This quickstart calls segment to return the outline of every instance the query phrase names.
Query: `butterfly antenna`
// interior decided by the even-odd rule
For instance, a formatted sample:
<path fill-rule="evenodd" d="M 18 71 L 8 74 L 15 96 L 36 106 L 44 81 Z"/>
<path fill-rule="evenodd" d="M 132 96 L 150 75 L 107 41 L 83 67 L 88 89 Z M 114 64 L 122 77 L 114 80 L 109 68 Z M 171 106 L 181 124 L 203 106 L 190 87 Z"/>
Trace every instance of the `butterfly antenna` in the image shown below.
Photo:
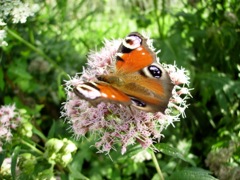
<path fill-rule="evenodd" d="M 134 113 L 131 106 L 128 106 L 129 110 L 130 111 L 133 116 L 134 114 Z"/>

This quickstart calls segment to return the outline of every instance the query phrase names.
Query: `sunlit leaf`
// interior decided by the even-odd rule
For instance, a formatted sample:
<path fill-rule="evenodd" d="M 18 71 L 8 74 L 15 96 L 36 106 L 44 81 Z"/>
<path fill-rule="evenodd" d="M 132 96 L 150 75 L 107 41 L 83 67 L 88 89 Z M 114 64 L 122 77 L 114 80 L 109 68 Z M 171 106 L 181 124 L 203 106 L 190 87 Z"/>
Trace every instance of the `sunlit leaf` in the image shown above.
<path fill-rule="evenodd" d="M 174 172 L 169 178 L 166 179 L 169 180 L 194 180 L 192 179 L 197 180 L 217 180 L 216 178 L 210 175 L 210 172 L 203 169 L 197 168 L 187 168 L 189 169 L 185 169 L 178 171 Z"/>
<path fill-rule="evenodd" d="M 195 165 L 195 163 L 190 159 L 189 159 L 182 154 L 179 150 L 165 143 L 160 143 L 155 145 L 158 150 L 164 154 L 165 154 L 172 157 L 177 158 L 178 158 L 193 165 L 194 167 Z"/>

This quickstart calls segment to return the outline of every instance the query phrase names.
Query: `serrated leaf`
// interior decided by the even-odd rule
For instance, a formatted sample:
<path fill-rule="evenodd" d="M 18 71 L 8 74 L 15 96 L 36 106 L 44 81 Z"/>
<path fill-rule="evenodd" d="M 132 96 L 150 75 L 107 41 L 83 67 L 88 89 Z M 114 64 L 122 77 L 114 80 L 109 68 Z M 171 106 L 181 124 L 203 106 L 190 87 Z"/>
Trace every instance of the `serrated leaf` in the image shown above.
<path fill-rule="evenodd" d="M 26 61 L 21 60 L 23 61 L 15 61 L 8 67 L 8 71 L 7 73 L 10 78 L 24 91 L 28 92 L 32 92 L 33 89 L 35 89 L 35 85 L 36 85 L 33 80 L 33 76 L 27 71 L 27 65 Z"/>
<path fill-rule="evenodd" d="M 216 178 L 210 175 L 210 172 L 203 169 L 197 168 L 188 168 L 186 169 L 182 169 L 184 170 L 174 172 L 169 178 L 166 179 L 169 180 L 194 180 L 192 179 L 197 180 L 217 180 Z"/>
<path fill-rule="evenodd" d="M 127 151 L 124 155 L 128 157 L 129 158 L 130 158 L 143 150 L 141 146 L 139 145 L 135 146 L 130 146 Z"/>
<path fill-rule="evenodd" d="M 202 90 L 201 88 L 202 95 L 204 98 L 205 99 L 210 100 L 211 96 L 214 92 L 216 97 L 216 98 L 221 109 L 222 109 L 226 112 L 228 112 L 229 104 L 229 99 L 231 99 L 231 97 L 235 97 L 232 94 L 229 96 L 230 93 L 227 92 L 227 89 L 229 92 L 232 85 L 235 88 L 233 85 L 234 84 L 230 77 L 225 74 L 221 73 L 212 72 L 208 73 L 210 72 L 206 73 L 202 73 L 198 75 L 198 77 L 202 84 L 201 83 Z M 231 89 L 233 92 L 234 93 L 238 91 L 239 90 Z M 212 89 L 212 91 L 209 90 Z"/>
<path fill-rule="evenodd" d="M 187 158 L 176 148 L 172 147 L 167 144 L 163 143 L 161 143 L 154 146 L 158 149 L 158 150 L 164 154 L 171 156 L 171 157 L 178 158 L 184 161 L 189 163 L 194 166 L 195 166 L 195 164 L 192 160 Z"/>
<path fill-rule="evenodd" d="M 234 101 L 236 98 L 237 95 L 237 98 L 240 98 L 240 88 L 239 90 L 240 85 L 240 81 L 229 81 L 227 85 L 226 83 L 223 88 L 223 89 L 225 93 L 231 101 Z"/>

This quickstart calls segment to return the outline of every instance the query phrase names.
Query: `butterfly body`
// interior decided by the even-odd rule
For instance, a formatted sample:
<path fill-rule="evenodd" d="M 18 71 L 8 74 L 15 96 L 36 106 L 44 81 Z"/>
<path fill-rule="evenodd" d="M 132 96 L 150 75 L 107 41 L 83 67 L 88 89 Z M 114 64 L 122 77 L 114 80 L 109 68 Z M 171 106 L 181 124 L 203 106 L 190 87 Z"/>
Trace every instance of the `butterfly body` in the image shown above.
<path fill-rule="evenodd" d="M 167 72 L 156 60 L 156 55 L 149 47 L 145 38 L 140 33 L 130 33 L 123 41 L 116 54 L 116 63 L 114 71 L 106 75 L 101 75 L 97 77 L 98 81 L 94 82 L 89 82 L 83 83 L 75 87 L 74 91 L 79 97 L 89 101 L 90 103 L 95 104 L 103 101 L 107 102 L 116 103 L 137 108 L 138 109 L 149 112 L 157 112 L 159 111 L 164 112 L 171 96 L 171 92 L 173 88 L 173 85 Z"/>

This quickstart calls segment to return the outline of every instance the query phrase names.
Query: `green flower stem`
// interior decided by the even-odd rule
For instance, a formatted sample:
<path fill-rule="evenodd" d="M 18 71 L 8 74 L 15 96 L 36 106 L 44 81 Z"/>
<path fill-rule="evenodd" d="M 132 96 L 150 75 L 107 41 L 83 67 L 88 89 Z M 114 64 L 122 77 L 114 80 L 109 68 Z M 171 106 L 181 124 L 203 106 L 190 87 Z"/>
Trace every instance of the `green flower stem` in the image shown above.
<path fill-rule="evenodd" d="M 27 146 L 31 148 L 33 150 L 39 154 L 43 155 L 43 152 L 39 150 L 34 146 L 27 142 L 21 139 L 20 141 L 22 141 L 20 142 Z"/>
<path fill-rule="evenodd" d="M 166 5 L 165 0 L 162 0 L 161 3 L 162 10 L 160 12 L 159 9 L 158 5 L 159 1 L 157 0 L 153 0 L 154 7 L 154 11 L 155 21 L 157 24 L 158 31 L 159 35 L 159 37 L 163 39 L 165 35 L 164 33 L 165 23 L 165 18 L 166 12 L 165 7 Z M 162 12 L 161 13 L 161 14 L 158 13 Z"/>
<path fill-rule="evenodd" d="M 158 1 L 157 0 L 153 0 L 154 8 L 154 13 L 157 25 L 159 36 L 160 38 L 162 36 L 161 25 L 159 19 L 158 10 L 159 12 L 158 8 L 158 4 L 157 6 Z"/>
<path fill-rule="evenodd" d="M 59 66 L 58 65 L 56 62 L 47 55 L 40 49 L 33 45 L 27 41 L 23 39 L 23 38 L 13 31 L 7 28 L 6 31 L 7 29 L 8 34 L 9 34 L 24 44 L 32 50 L 39 54 L 39 55 L 43 57 L 56 69 L 62 74 L 67 77 L 68 77 L 66 72 Z"/>
<path fill-rule="evenodd" d="M 160 180 L 164 180 L 164 178 L 159 165 L 157 161 L 157 159 L 153 150 L 152 149 L 151 154 L 153 161 L 154 164 L 160 179 Z"/>

